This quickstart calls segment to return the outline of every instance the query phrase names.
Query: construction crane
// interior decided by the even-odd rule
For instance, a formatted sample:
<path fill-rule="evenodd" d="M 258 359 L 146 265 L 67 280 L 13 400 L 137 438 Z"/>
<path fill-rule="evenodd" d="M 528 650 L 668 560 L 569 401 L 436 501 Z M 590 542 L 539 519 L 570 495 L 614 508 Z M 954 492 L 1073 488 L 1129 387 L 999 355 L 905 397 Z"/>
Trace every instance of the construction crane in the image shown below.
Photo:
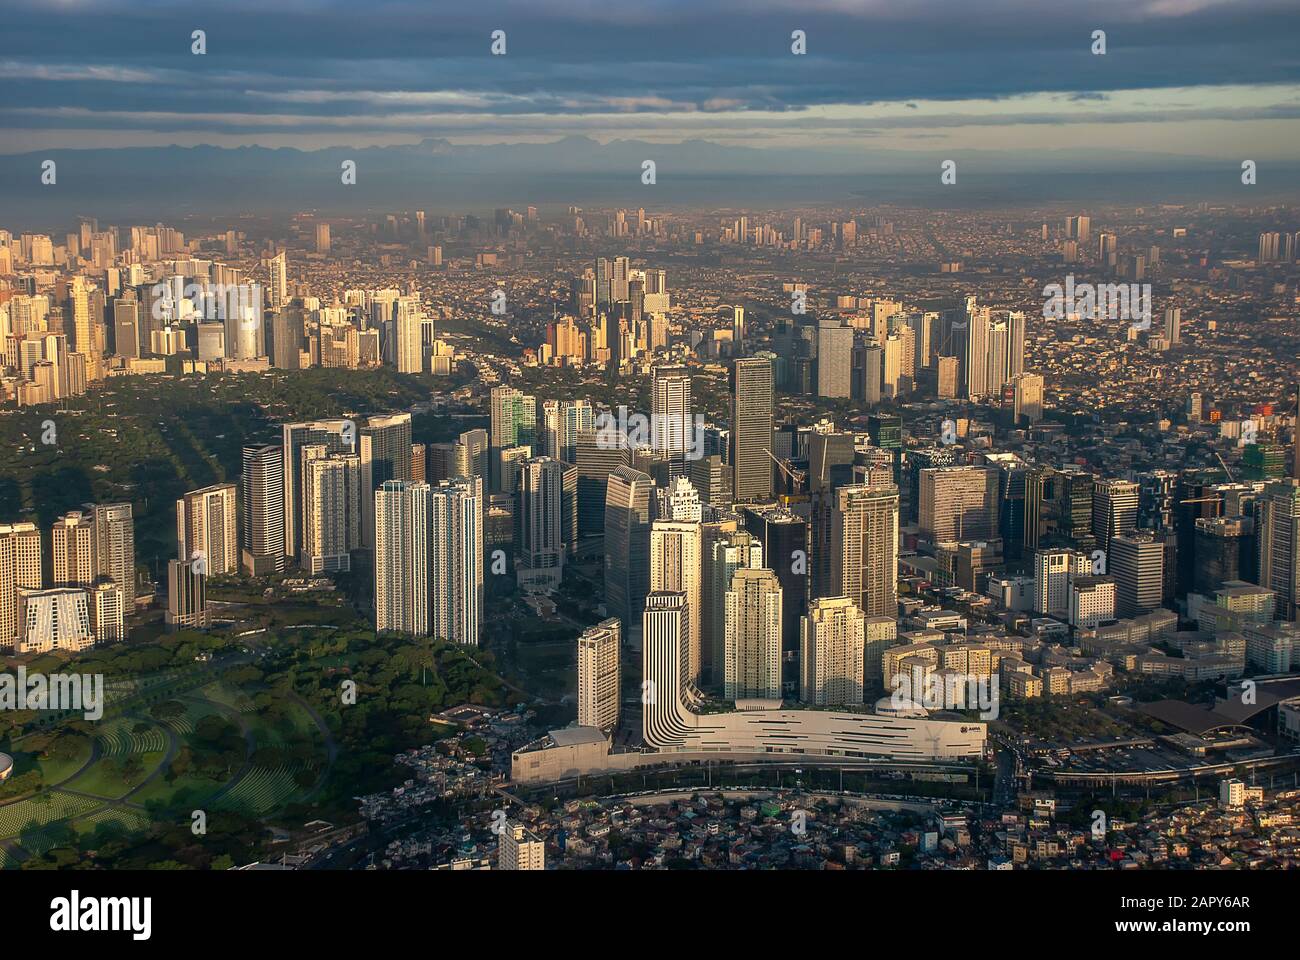
<path fill-rule="evenodd" d="M 798 471 L 788 467 L 784 461 L 774 455 L 768 448 L 764 448 L 764 451 L 777 466 L 789 479 L 796 487 L 800 486 L 806 479 L 806 474 L 802 471 Z"/>
<path fill-rule="evenodd" d="M 1208 502 L 1222 501 L 1223 497 L 1219 494 L 1214 496 L 1186 499 L 1179 501 L 1180 504 L 1184 504 Z M 1230 483 L 1236 482 L 1228 466 L 1219 453 L 1216 450 L 1214 453 Z"/>
<path fill-rule="evenodd" d="M 790 481 L 796 491 L 801 489 L 806 479 L 806 474 L 802 471 L 795 470 L 787 466 L 785 462 L 778 458 L 768 449 L 764 447 L 764 451 Z M 778 499 L 786 507 L 798 502 L 804 502 L 807 498 L 807 494 L 781 494 Z"/>
<path fill-rule="evenodd" d="M 1236 483 L 1231 471 L 1222 457 L 1217 450 L 1214 453 L 1225 473 L 1230 483 Z"/>

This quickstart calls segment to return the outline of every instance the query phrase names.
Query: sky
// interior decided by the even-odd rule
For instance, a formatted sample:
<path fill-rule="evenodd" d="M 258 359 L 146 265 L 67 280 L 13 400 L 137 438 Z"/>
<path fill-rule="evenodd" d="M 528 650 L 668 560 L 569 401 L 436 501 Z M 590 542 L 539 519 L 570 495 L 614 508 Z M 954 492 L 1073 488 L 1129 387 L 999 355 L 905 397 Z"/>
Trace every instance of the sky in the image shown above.
<path fill-rule="evenodd" d="M 1293 0 L 893 0 L 889 2 L 730 0 L 533 0 L 526 2 L 392 2 L 388 0 L 272 0 L 194 3 L 171 0 L 0 0 L 0 153 L 149 146 L 375 147 L 437 138 L 453 145 L 541 143 L 572 136 L 669 144 L 693 140 L 821 157 L 852 169 L 854 156 L 944 156 L 992 150 L 1024 155 L 1053 150 L 1096 160 L 1116 151 L 1215 162 L 1300 160 L 1300 5 Z M 206 31 L 206 55 L 191 53 L 194 30 Z M 806 35 L 806 55 L 791 53 L 793 30 Z M 495 30 L 505 31 L 505 55 L 490 53 Z M 1105 30 L 1106 54 L 1093 54 L 1095 30 Z"/>

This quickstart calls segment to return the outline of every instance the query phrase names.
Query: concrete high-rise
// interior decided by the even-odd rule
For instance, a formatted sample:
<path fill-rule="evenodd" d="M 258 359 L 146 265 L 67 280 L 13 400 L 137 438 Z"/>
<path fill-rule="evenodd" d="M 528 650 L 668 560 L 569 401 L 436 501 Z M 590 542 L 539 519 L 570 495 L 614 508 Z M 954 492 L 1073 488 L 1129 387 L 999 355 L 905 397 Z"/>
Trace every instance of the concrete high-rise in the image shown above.
<path fill-rule="evenodd" d="M 95 581 L 97 574 L 97 558 L 94 539 L 95 528 L 93 519 L 90 515 L 77 511 L 72 511 L 57 520 L 53 527 L 51 537 L 53 585 L 57 587 L 77 586 L 90 587 Z"/>
<path fill-rule="evenodd" d="M 395 305 L 393 326 L 394 336 L 394 360 L 399 373 L 422 373 L 425 367 L 424 326 L 425 318 L 421 309 L 418 297 L 404 297 L 399 297 Z"/>
<path fill-rule="evenodd" d="M 482 477 L 486 486 L 490 481 L 489 453 L 490 447 L 488 431 L 478 428 L 461 433 L 457 441 L 457 472 L 451 476 Z"/>
<path fill-rule="evenodd" d="M 854 331 L 852 327 L 846 326 L 837 318 L 820 318 L 816 329 L 817 359 L 817 396 L 831 398 L 848 398 L 851 393 L 852 363 Z"/>
<path fill-rule="evenodd" d="M 124 596 L 120 587 L 109 581 L 103 581 L 88 589 L 88 606 L 91 630 L 95 637 L 97 643 L 102 644 L 118 642 L 126 638 L 125 620 L 126 610 Z"/>
<path fill-rule="evenodd" d="M 593 408 L 588 400 L 548 400 L 543 403 L 543 424 L 540 440 L 543 454 L 566 463 L 576 465 L 579 438 L 584 432 L 593 431 L 595 421 Z"/>
<path fill-rule="evenodd" d="M 772 443 L 774 407 L 774 373 L 772 360 L 764 355 L 735 360 L 731 370 L 732 413 L 730 462 L 734 472 L 733 495 L 738 502 L 766 501 L 771 495 L 773 466 L 770 451 Z"/>
<path fill-rule="evenodd" d="M 272 314 L 270 359 L 272 366 L 281 369 L 295 370 L 301 367 L 305 325 L 305 318 L 301 306 L 287 305 Z"/>
<path fill-rule="evenodd" d="M 703 666 L 703 619 L 701 586 L 702 564 L 702 531 L 700 522 L 657 520 L 650 525 L 649 588 L 651 592 L 679 592 L 685 596 L 687 607 L 686 645 L 687 655 L 687 682 L 693 685 L 699 685 Z"/>
<path fill-rule="evenodd" d="M 514 821 L 507 821 L 498 837 L 498 856 L 497 869 L 507 871 L 530 870 L 545 870 L 545 844 L 521 824 Z"/>
<path fill-rule="evenodd" d="M 324 445 L 328 454 L 356 452 L 356 423 L 342 418 L 282 424 L 282 456 L 284 512 L 284 548 L 286 556 L 297 562 L 302 546 L 303 500 L 303 466 L 302 447 L 309 445 Z"/>
<path fill-rule="evenodd" d="M 819 424 L 808 434 L 808 484 L 810 496 L 809 581 L 809 596 L 837 596 L 841 592 L 831 584 L 831 561 L 837 547 L 832 537 L 836 487 L 853 482 L 853 467 L 856 457 L 856 440 L 853 433 L 835 430 L 824 424 Z"/>
<path fill-rule="evenodd" d="M 1280 620 L 1295 621 L 1300 603 L 1300 479 L 1286 478 L 1269 482 L 1257 502 L 1258 518 L 1258 584 L 1275 593 L 1275 617 Z"/>
<path fill-rule="evenodd" d="M 658 365 L 653 369 L 652 386 L 651 445 L 653 450 L 668 460 L 670 478 L 685 476 L 687 471 L 687 455 L 692 446 L 693 436 L 693 421 L 691 387 L 691 377 L 686 367 L 674 365 Z"/>
<path fill-rule="evenodd" d="M 800 638 L 800 618 L 806 607 L 809 586 L 808 547 L 809 526 L 806 520 L 791 510 L 781 506 L 768 505 L 748 507 L 743 511 L 745 529 L 760 540 L 765 566 L 776 574 L 783 591 L 782 657 L 785 694 L 797 697 L 799 679 L 797 662 Z"/>
<path fill-rule="evenodd" d="M 782 696 L 782 651 L 781 647 L 782 591 L 776 575 L 769 569 L 742 568 L 736 571 L 726 595 L 723 689 L 726 699 L 762 699 L 779 700 Z"/>
<path fill-rule="evenodd" d="M 1039 549 L 1034 556 L 1035 603 L 1034 609 L 1036 613 L 1058 615 L 1066 613 L 1069 605 L 1070 585 L 1075 577 L 1090 575 L 1093 569 L 1092 562 L 1088 556 L 1068 548 Z"/>
<path fill-rule="evenodd" d="M 1042 420 L 1044 407 L 1044 378 L 1038 374 L 1022 374 L 1014 378 L 1013 415 L 1016 425 L 1033 424 Z"/>
<path fill-rule="evenodd" d="M 389 480 L 413 480 L 411 429 L 411 416 L 408 412 L 391 415 L 370 417 L 365 426 L 359 430 L 359 453 L 363 488 L 362 499 L 361 531 L 362 543 L 366 549 L 372 548 L 374 539 L 373 492 Z"/>
<path fill-rule="evenodd" d="M 620 651 L 622 630 L 619 618 L 610 618 L 583 631 L 577 642 L 577 675 L 578 725 L 596 727 L 608 733 L 617 727 L 620 707 Z"/>
<path fill-rule="evenodd" d="M 91 627 L 88 592 L 85 588 L 60 587 L 44 590 L 20 590 L 18 612 L 18 634 L 15 641 L 15 652 L 19 654 L 49 653 L 55 650 L 76 652 L 91 648 L 95 639 Z"/>
<path fill-rule="evenodd" d="M 207 576 L 189 559 L 174 559 L 168 563 L 168 599 L 165 621 L 168 626 L 174 628 L 203 628 L 209 625 L 209 613 L 206 603 L 206 586 Z"/>
<path fill-rule="evenodd" d="M 96 574 L 98 578 L 107 578 L 123 589 L 128 608 L 133 605 L 135 597 L 135 541 L 132 505 L 128 503 L 87 505 L 95 522 Z"/>
<path fill-rule="evenodd" d="M 656 490 L 656 500 L 655 519 L 685 522 L 698 522 L 702 520 L 702 505 L 699 493 L 687 477 L 678 477 L 670 481 L 667 487 Z"/>
<path fill-rule="evenodd" d="M 500 451 L 521 446 L 536 446 L 537 412 L 535 398 L 511 387 L 501 386 L 492 389 L 490 400 L 490 430 L 491 490 L 498 491 L 506 489 Z"/>
<path fill-rule="evenodd" d="M 134 299 L 119 299 L 114 304 L 113 310 L 114 328 L 114 352 L 117 356 L 134 359 L 141 357 L 140 318 L 140 303 Z"/>
<path fill-rule="evenodd" d="M 428 491 L 428 528 L 429 631 L 435 637 L 465 644 L 478 645 L 483 609 L 484 532 L 483 527 L 483 482 L 481 478 L 463 478 L 444 482 Z"/>
<path fill-rule="evenodd" d="M 376 522 L 375 581 L 376 631 L 423 635 L 429 633 L 430 548 L 428 543 L 430 486 L 401 480 L 389 480 L 374 493 Z"/>
<path fill-rule="evenodd" d="M 70 349 L 89 357 L 95 356 L 90 312 L 89 291 L 85 277 L 73 276 L 68 289 L 68 306 L 71 314 L 66 318 L 66 330 L 71 336 Z"/>
<path fill-rule="evenodd" d="M 546 457 L 535 457 L 520 464 L 516 476 L 516 537 L 516 576 L 521 589 L 550 593 L 560 585 L 566 550 L 564 537 L 565 463 Z M 573 486 L 576 500 L 576 471 Z"/>
<path fill-rule="evenodd" d="M 920 470 L 919 487 L 919 523 L 921 535 L 934 542 L 995 539 L 998 535 L 998 512 L 997 508 L 998 474 L 995 468 L 971 466 L 953 466 Z"/>
<path fill-rule="evenodd" d="M 279 310 L 288 303 L 287 259 L 286 252 L 282 250 L 277 255 L 266 262 L 269 275 L 268 293 L 269 299 L 269 305 L 272 310 Z"/>
<path fill-rule="evenodd" d="M 738 568 L 763 568 L 762 545 L 758 538 L 743 530 L 713 531 L 711 527 L 705 531 L 702 561 L 701 592 L 703 639 L 702 646 L 706 670 L 711 684 L 721 686 L 725 654 L 726 618 L 726 594 L 730 590 L 733 577 Z"/>
<path fill-rule="evenodd" d="M 1114 578 L 1116 586 L 1116 615 L 1128 618 L 1148 613 L 1161 607 L 1164 584 L 1165 542 L 1148 531 L 1133 531 L 1127 534 L 1114 536 L 1111 540 L 1111 548 L 1108 552 L 1108 573 Z"/>
<path fill-rule="evenodd" d="M 865 618 L 860 608 L 848 597 L 826 597 L 813 601 L 801 622 L 800 699 L 807 704 L 819 706 L 836 706 L 862 703 L 864 694 Z"/>
<path fill-rule="evenodd" d="M 662 730 L 665 734 L 672 729 L 679 703 L 692 703 L 695 697 L 689 678 L 689 656 L 686 638 L 689 631 L 686 595 L 679 592 L 650 592 L 645 597 L 641 624 L 642 646 L 642 697 L 643 731 Z"/>
<path fill-rule="evenodd" d="M 177 501 L 177 556 L 184 559 L 203 558 L 201 567 L 208 576 L 219 576 L 237 573 L 239 566 L 239 552 L 237 530 L 236 488 L 234 484 L 216 484 L 187 493 Z"/>
<path fill-rule="evenodd" d="M 639 634 L 641 614 L 649 588 L 649 560 L 653 481 L 650 476 L 629 466 L 619 466 L 608 477 L 604 522 L 605 536 L 604 579 L 606 608 L 609 614 L 620 619 L 629 635 Z"/>
<path fill-rule="evenodd" d="M 1023 372 L 1025 341 L 1025 318 L 1022 312 L 994 311 L 987 307 L 972 309 L 969 318 L 966 363 L 967 397 L 974 400 L 999 396 L 1003 387 Z"/>
<path fill-rule="evenodd" d="M 371 495 L 364 489 L 360 458 L 354 454 L 328 453 L 325 444 L 303 446 L 303 512 L 302 545 L 299 563 L 307 573 L 346 572 L 351 569 L 350 552 L 362 548 L 362 498 Z"/>
<path fill-rule="evenodd" d="M 899 490 L 892 484 L 877 485 L 852 485 L 836 488 L 832 519 L 830 588 L 833 596 L 848 597 L 866 616 L 897 615 L 897 593 Z"/>
<path fill-rule="evenodd" d="M 27 521 L 14 524 L 0 525 L 0 646 L 13 648 L 19 629 L 19 596 L 21 590 L 39 590 L 42 584 L 41 534 L 36 525 Z"/>
<path fill-rule="evenodd" d="M 250 576 L 264 576 L 284 571 L 287 559 L 284 548 L 285 524 L 283 450 L 280 445 L 245 446 L 242 451 L 242 472 L 240 480 L 240 495 L 241 567 L 244 574 Z"/>

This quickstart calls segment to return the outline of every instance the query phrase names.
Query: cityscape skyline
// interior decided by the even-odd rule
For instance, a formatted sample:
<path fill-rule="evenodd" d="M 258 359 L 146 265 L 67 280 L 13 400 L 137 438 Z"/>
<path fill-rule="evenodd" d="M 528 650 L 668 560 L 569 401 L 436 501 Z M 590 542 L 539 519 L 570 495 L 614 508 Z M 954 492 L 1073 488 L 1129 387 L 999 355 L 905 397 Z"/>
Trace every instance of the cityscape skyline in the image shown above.
<path fill-rule="evenodd" d="M 636 7 L 547 0 L 428 10 L 397 0 L 281 4 L 0 0 L 0 300 L 0 872 L 133 871 L 246 871 L 347 873 L 350 890 L 378 871 L 891 871 L 1111 875 L 1067 915 L 1090 931 L 1143 909 L 1153 881 L 1300 869 L 1300 68 L 1291 49 L 1300 11 L 1278 0 L 1104 0 L 1097 3 L 661 0 Z M 1180 922 L 1273 916 L 1268 900 L 1226 904 L 1166 904 Z M 1024 907 L 1032 925 L 1063 915 Z"/>

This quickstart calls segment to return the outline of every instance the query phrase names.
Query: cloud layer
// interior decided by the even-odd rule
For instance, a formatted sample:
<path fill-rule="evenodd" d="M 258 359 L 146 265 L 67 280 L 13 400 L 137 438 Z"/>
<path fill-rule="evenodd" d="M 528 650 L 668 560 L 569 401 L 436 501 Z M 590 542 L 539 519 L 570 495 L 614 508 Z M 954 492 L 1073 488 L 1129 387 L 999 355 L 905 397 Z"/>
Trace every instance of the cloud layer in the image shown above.
<path fill-rule="evenodd" d="M 764 0 L 667 0 L 627 3 L 563 0 L 476 3 L 378 2 L 184 3 L 173 0 L 65 0 L 53 3 L 0 2 L 0 151 L 11 153 L 53 148 L 205 143 L 279 146 L 376 145 L 442 137 L 459 144 L 539 141 L 572 135 L 666 141 L 705 137 L 720 143 L 830 151 L 866 144 L 902 151 L 1113 147 L 1227 158 L 1246 149 L 1255 156 L 1294 159 L 1299 151 L 1300 59 L 1294 55 L 1300 5 L 1272 0 L 1093 0 L 1084 4 L 1035 0 L 775 3 Z M 506 31 L 507 55 L 490 54 L 492 31 Z M 206 32 L 207 55 L 191 55 L 191 33 Z M 806 33 L 807 55 L 791 54 L 791 32 Z M 1107 54 L 1091 53 L 1093 30 L 1106 31 Z"/>

